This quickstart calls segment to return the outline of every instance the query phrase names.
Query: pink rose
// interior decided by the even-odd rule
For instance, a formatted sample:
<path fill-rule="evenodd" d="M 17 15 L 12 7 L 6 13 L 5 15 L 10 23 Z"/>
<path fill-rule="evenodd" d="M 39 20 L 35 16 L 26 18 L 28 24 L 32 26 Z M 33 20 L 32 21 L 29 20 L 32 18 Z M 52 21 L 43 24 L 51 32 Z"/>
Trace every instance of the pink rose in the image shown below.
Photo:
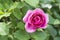
<path fill-rule="evenodd" d="M 41 29 L 45 29 L 48 23 L 49 19 L 48 18 L 48 14 L 45 14 L 43 10 L 39 8 L 34 9 L 36 10 L 28 10 L 26 14 L 23 19 L 23 20 L 25 23 L 25 28 L 28 33 L 31 33 L 36 31 L 36 29 L 41 28 Z"/>

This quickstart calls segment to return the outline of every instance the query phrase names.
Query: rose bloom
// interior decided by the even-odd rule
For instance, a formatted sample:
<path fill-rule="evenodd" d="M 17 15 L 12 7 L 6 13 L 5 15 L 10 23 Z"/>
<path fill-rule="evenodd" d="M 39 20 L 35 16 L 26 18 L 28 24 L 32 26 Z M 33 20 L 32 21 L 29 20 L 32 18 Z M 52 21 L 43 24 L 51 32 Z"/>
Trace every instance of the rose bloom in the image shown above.
<path fill-rule="evenodd" d="M 45 14 L 43 10 L 39 8 L 34 9 L 36 10 L 28 10 L 26 14 L 23 19 L 23 21 L 25 24 L 25 28 L 28 33 L 30 33 L 34 32 L 38 29 L 40 28 L 41 29 L 45 29 L 47 26 L 49 19 L 48 18 L 48 14 Z"/>

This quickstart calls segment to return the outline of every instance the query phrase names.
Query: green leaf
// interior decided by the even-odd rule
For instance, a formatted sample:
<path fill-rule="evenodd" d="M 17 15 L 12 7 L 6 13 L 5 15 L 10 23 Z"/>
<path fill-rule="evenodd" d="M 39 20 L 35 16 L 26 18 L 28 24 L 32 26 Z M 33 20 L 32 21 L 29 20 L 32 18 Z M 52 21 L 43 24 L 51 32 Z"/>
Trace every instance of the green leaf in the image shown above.
<path fill-rule="evenodd" d="M 0 3 L 0 9 L 2 10 L 3 9 L 3 5 Z"/>
<path fill-rule="evenodd" d="M 60 36 L 60 29 L 58 33 L 59 33 Z"/>
<path fill-rule="evenodd" d="M 10 16 L 11 13 L 7 12 L 4 12 L 4 14 L 0 15 L 0 20 L 2 17 L 6 17 Z"/>
<path fill-rule="evenodd" d="M 51 2 L 55 2 L 55 0 L 39 0 L 43 3 L 46 4 Z"/>
<path fill-rule="evenodd" d="M 58 34 L 57 33 L 56 29 L 52 28 L 54 27 L 50 25 L 48 25 L 47 29 L 51 36 L 54 37 Z"/>
<path fill-rule="evenodd" d="M 19 9 L 25 6 L 25 3 L 23 2 L 19 2 L 19 5 L 18 3 L 17 8 L 19 8 Z"/>
<path fill-rule="evenodd" d="M 11 25 L 10 23 L 11 26 L 9 27 L 16 27 L 18 22 L 17 18 L 12 14 L 10 15 Z"/>
<path fill-rule="evenodd" d="M 11 5 L 8 11 L 11 11 L 16 8 L 20 9 L 21 8 L 25 6 L 25 3 L 23 2 L 15 2 L 12 4 Z"/>
<path fill-rule="evenodd" d="M 9 31 L 7 24 L 3 22 L 0 22 L 0 35 L 6 35 L 10 32 Z"/>
<path fill-rule="evenodd" d="M 3 1 L 5 0 L 0 0 L 0 3 L 4 4 L 2 3 L 9 3 L 7 4 L 14 2 L 11 0 L 7 0 Z"/>
<path fill-rule="evenodd" d="M 15 9 L 13 13 L 13 14 L 16 18 L 20 20 L 22 18 L 22 14 L 20 10 L 19 9 Z"/>
<path fill-rule="evenodd" d="M 22 9 L 23 17 L 25 15 L 28 10 L 32 10 L 32 7 L 29 5 L 25 5 Z M 23 12 L 23 10 L 24 10 L 24 11 Z"/>
<path fill-rule="evenodd" d="M 52 25 L 60 24 L 60 20 L 59 19 L 55 19 L 51 16 L 49 14 L 49 24 L 54 24 Z M 56 16 L 57 16 L 57 15 L 56 14 Z"/>
<path fill-rule="evenodd" d="M 38 7 L 37 6 L 39 2 L 39 0 L 26 0 L 24 1 L 34 7 Z"/>
<path fill-rule="evenodd" d="M 21 29 L 22 30 L 24 30 L 25 26 L 23 22 L 18 22 L 17 25 L 17 27 Z"/>
<path fill-rule="evenodd" d="M 8 40 L 7 36 L 0 36 L 0 40 Z"/>
<path fill-rule="evenodd" d="M 60 40 L 60 37 L 55 37 L 54 40 Z"/>
<path fill-rule="evenodd" d="M 59 24 L 60 24 L 60 20 L 56 19 L 55 18 L 54 25 Z"/>
<path fill-rule="evenodd" d="M 54 24 L 55 19 L 51 16 L 49 14 L 49 24 Z"/>
<path fill-rule="evenodd" d="M 28 40 L 30 38 L 28 34 L 29 33 L 27 33 L 24 31 L 20 30 L 14 33 L 14 37 L 20 40 Z"/>
<path fill-rule="evenodd" d="M 14 1 L 10 0 L 7 0 L 3 1 L 5 0 L 0 0 L 1 5 L 1 9 L 4 10 L 8 9 L 10 6 L 10 4 Z"/>
<path fill-rule="evenodd" d="M 60 0 L 57 0 L 58 3 L 60 3 Z"/>
<path fill-rule="evenodd" d="M 28 9 L 29 11 L 29 8 L 25 6 L 22 8 L 23 15 L 25 15 L 27 11 Z M 24 11 L 23 12 L 23 10 L 24 10 Z"/>
<path fill-rule="evenodd" d="M 6 17 L 10 16 L 11 12 L 4 12 L 0 10 L 0 20 L 2 17 Z"/>
<path fill-rule="evenodd" d="M 16 38 L 15 38 L 12 40 L 20 40 Z"/>
<path fill-rule="evenodd" d="M 32 38 L 34 38 L 36 40 L 45 40 L 47 38 L 47 34 L 44 32 L 36 32 L 31 34 Z"/>
<path fill-rule="evenodd" d="M 0 10 L 0 15 L 4 14 L 4 12 Z"/>
<path fill-rule="evenodd" d="M 11 6 L 8 11 L 10 11 L 16 8 L 19 3 L 20 2 L 14 2 Z"/>
<path fill-rule="evenodd" d="M 54 12 L 54 16 L 59 19 L 60 19 L 60 15 L 55 11 Z"/>

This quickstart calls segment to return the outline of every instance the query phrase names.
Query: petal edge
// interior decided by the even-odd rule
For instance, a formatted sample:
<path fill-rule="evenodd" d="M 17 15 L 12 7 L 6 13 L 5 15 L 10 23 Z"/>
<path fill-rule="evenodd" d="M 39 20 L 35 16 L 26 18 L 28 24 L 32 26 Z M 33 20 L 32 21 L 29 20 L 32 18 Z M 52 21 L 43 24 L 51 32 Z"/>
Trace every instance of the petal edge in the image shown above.
<path fill-rule="evenodd" d="M 23 19 L 23 23 L 24 21 L 26 23 L 28 20 L 28 18 L 32 12 L 32 10 L 28 10 L 26 14 Z"/>
<path fill-rule="evenodd" d="M 35 28 L 28 23 L 26 23 L 25 26 L 25 28 L 28 33 L 32 33 L 36 31 L 36 28 Z"/>

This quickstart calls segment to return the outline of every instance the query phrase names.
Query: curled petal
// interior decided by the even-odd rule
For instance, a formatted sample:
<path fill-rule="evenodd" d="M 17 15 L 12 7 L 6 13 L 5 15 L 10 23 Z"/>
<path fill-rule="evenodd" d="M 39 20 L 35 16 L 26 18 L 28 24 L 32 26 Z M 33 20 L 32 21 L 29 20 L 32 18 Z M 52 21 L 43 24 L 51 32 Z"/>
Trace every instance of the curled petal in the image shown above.
<path fill-rule="evenodd" d="M 32 24 L 26 23 L 25 28 L 28 33 L 32 33 L 36 31 L 36 27 L 35 29 L 34 26 L 30 25 Z"/>
<path fill-rule="evenodd" d="M 32 12 L 32 10 L 28 10 L 26 14 L 23 19 L 24 22 L 26 23 L 28 20 L 28 18 Z"/>

